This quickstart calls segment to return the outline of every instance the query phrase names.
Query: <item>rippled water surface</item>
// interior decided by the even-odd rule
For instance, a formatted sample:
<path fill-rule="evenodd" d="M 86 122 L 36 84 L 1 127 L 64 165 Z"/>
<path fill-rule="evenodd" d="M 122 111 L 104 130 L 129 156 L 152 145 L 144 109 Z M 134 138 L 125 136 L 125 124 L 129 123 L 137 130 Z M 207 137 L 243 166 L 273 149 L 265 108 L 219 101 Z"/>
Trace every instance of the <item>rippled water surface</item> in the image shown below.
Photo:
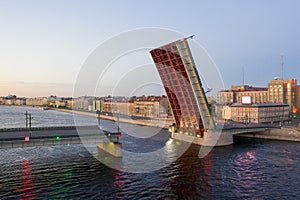
<path fill-rule="evenodd" d="M 108 167 L 100 162 L 82 145 L 39 147 L 8 149 L 1 149 L 0 165 L 0 199 L 237 199 L 300 199 L 300 192 L 299 188 L 300 180 L 300 143 L 246 139 L 238 139 L 235 145 L 216 148 L 203 158 L 198 157 L 199 147 L 193 145 L 178 159 L 162 169 L 148 173 L 132 173 L 119 171 Z M 122 140 L 125 149 L 129 151 L 144 152 L 151 151 L 162 146 L 168 142 L 167 132 L 163 131 L 155 137 L 148 139 L 137 139 L 125 134 Z M 10 117 L 9 109 L 19 109 L 14 107 L 6 108 L 0 107 L 1 124 L 3 119 L 3 109 L 7 111 L 5 116 Z M 72 119 L 71 114 L 53 112 L 55 116 L 63 115 L 67 120 Z M 105 120 L 104 125 L 113 130 L 115 124 Z M 53 118 L 51 123 L 48 119 L 46 125 L 59 123 Z M 149 165 L 148 161 L 154 159 L 149 157 L 149 159 L 145 159 L 144 164 Z M 42 116 L 44 111 L 35 111 Z M 172 155 L 172 148 L 166 156 Z M 5 126 L 10 126 L 10 122 L 6 122 Z M 83 117 L 83 122 L 88 120 Z M 14 122 L 13 116 L 10 121 Z"/>
<path fill-rule="evenodd" d="M 32 118 L 32 127 L 49 126 L 62 126 L 83 125 L 90 125 L 97 122 L 95 118 L 84 116 L 80 116 L 76 115 L 76 124 L 72 114 L 58 111 L 54 110 L 42 110 L 36 107 L 11 106 L 0 106 L 0 128 L 22 127 L 26 127 L 25 113 L 26 111 L 31 114 Z"/>

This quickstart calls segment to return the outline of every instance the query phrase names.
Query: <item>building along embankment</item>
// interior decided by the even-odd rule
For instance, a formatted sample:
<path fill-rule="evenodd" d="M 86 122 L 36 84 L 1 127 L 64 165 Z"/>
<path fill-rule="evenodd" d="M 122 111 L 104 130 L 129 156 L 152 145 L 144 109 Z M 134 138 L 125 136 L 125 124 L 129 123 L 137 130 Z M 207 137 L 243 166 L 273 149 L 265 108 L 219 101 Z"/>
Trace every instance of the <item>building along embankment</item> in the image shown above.
<path fill-rule="evenodd" d="M 147 126 L 158 127 L 166 129 L 168 129 L 170 125 L 171 125 L 175 122 L 174 121 L 173 119 L 161 118 L 154 118 L 150 120 L 133 119 L 121 118 L 120 116 L 119 121 L 123 123 L 137 124 L 135 125 Z M 98 116 L 96 113 L 81 111 L 73 110 L 61 109 L 53 108 L 53 110 L 70 113 L 81 115 L 89 116 L 93 117 L 97 117 Z M 114 121 L 117 121 L 118 119 L 117 113 L 116 116 L 100 115 L 100 118 L 103 119 Z"/>

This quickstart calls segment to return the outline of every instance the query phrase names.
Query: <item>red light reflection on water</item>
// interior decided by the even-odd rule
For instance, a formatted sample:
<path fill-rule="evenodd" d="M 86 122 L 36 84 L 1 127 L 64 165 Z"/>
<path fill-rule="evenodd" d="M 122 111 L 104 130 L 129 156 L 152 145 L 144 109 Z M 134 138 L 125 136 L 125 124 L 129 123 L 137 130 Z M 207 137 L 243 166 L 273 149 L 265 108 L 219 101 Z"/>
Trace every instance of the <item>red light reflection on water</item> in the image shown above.
<path fill-rule="evenodd" d="M 21 164 L 22 170 L 21 180 L 22 182 L 21 192 L 22 192 L 20 199 L 25 200 L 33 199 L 36 198 L 36 192 L 34 188 L 34 184 L 32 178 L 32 171 L 31 164 L 29 160 L 23 160 Z"/>
<path fill-rule="evenodd" d="M 125 174 L 117 170 L 113 170 L 114 179 L 113 181 L 113 185 L 116 190 L 116 195 L 117 197 L 122 199 L 126 198 L 127 199 L 129 194 L 128 191 L 122 190 L 124 189 L 126 184 L 130 182 L 127 175 L 123 175 Z"/>
<path fill-rule="evenodd" d="M 204 169 L 205 174 L 206 174 L 213 177 L 217 177 L 217 174 L 216 176 L 214 169 L 213 171 L 213 166 L 216 164 L 212 161 L 212 157 L 211 153 L 208 153 L 205 157 L 205 159 L 203 163 L 204 165 L 203 169 Z"/>
<path fill-rule="evenodd" d="M 116 170 L 113 171 L 114 177 L 115 178 L 113 182 L 114 187 L 119 188 L 121 188 L 127 181 L 125 177 L 121 174 L 122 173 Z"/>

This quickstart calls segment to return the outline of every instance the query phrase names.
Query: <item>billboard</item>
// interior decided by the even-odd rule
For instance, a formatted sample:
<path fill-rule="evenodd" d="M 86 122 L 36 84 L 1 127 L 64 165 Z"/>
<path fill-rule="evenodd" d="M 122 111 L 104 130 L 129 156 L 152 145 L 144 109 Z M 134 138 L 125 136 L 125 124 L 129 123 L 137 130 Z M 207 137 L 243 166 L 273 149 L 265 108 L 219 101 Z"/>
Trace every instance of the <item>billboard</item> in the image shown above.
<path fill-rule="evenodd" d="M 240 103 L 245 104 L 252 104 L 252 101 L 251 96 L 242 96 L 242 102 Z"/>

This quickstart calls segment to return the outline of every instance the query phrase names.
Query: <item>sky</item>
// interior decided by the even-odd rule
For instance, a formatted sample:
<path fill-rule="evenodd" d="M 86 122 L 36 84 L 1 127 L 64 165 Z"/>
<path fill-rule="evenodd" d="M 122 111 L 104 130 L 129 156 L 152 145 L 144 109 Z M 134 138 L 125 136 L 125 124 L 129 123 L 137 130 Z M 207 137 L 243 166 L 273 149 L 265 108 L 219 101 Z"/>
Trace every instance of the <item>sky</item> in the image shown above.
<path fill-rule="evenodd" d="M 281 55 L 284 55 L 284 78 L 296 78 L 300 83 L 300 0 L 286 0 L 220 1 L 160 1 L 156 0 L 148 1 L 119 1 L 115 0 L 101 1 L 52 0 L 47 1 L 29 0 L 24 1 L 8 0 L 0 0 L 0 96 L 11 94 L 28 97 L 56 95 L 61 96 L 72 96 L 75 84 L 82 67 L 90 55 L 97 47 L 111 38 L 127 31 L 148 27 L 162 28 L 177 31 L 186 36 L 195 35 L 194 40 L 202 46 L 209 55 L 217 67 L 224 82 L 224 87 L 228 89 L 231 85 L 242 84 L 242 70 L 244 67 L 245 79 L 245 84 L 256 86 L 266 87 L 269 80 L 275 77 L 281 77 Z M 105 88 L 97 88 L 97 95 L 107 95 L 111 92 Z M 140 88 L 135 88 L 140 93 L 154 93 L 155 89 L 149 92 Z M 116 76 L 109 73 L 106 78 L 113 80 Z M 144 70 L 139 70 L 140 76 L 146 76 Z M 156 85 L 158 95 L 163 91 Z M 127 87 L 132 87 L 129 79 Z M 93 95 L 88 93 L 81 95 Z M 127 86 L 125 82 L 122 86 Z"/>

